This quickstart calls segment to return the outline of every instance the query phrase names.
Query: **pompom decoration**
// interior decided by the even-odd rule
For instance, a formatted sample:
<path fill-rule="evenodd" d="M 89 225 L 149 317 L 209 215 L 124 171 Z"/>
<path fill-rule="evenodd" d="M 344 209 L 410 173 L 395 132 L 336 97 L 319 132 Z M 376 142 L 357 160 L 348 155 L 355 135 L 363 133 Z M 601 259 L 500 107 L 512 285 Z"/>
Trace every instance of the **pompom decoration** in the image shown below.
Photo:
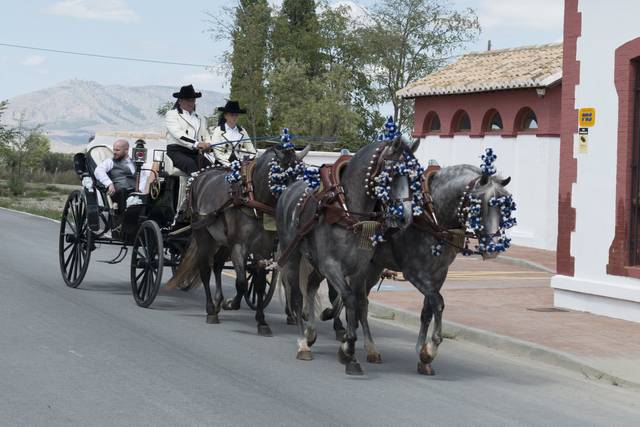
<path fill-rule="evenodd" d="M 506 234 L 506 230 L 518 224 L 516 218 L 511 215 L 516 209 L 516 205 L 511 195 L 493 196 L 487 201 L 487 206 L 491 208 L 498 208 L 500 213 L 500 219 L 498 229 L 495 235 L 490 236 L 482 234 L 484 230 L 483 219 L 482 200 L 478 195 L 468 192 L 468 187 L 461 199 L 458 210 L 458 218 L 468 234 L 478 237 L 478 244 L 476 247 L 477 253 L 501 253 L 506 251 L 511 245 L 511 240 Z M 483 161 L 481 168 L 483 175 L 492 175 L 496 173 L 493 163 L 497 157 L 489 147 L 481 157 Z M 468 247 L 468 237 L 465 241 L 465 245 L 462 251 L 463 255 L 471 255 L 472 253 Z"/>
<path fill-rule="evenodd" d="M 281 133 L 279 147 L 282 149 L 294 149 L 294 145 L 291 141 L 291 136 L 288 128 L 283 128 L 282 135 Z"/>
<path fill-rule="evenodd" d="M 230 172 L 226 175 L 225 176 L 225 180 L 229 183 L 238 182 L 241 180 L 241 176 L 240 171 L 241 165 L 239 161 L 235 160 L 231 162 L 230 167 Z"/>
<path fill-rule="evenodd" d="M 431 254 L 436 257 L 438 257 L 442 255 L 443 246 L 441 242 L 439 242 L 431 246 Z"/>
<path fill-rule="evenodd" d="M 379 231 L 378 230 L 371 238 L 373 248 L 374 247 L 376 247 L 379 243 L 383 243 L 385 240 L 383 237 L 383 233 Z"/>
<path fill-rule="evenodd" d="M 404 208 L 401 202 L 390 203 L 391 183 L 396 177 L 405 176 L 409 177 L 409 185 L 412 196 L 412 212 L 413 216 L 419 216 L 423 214 L 424 210 L 424 202 L 422 192 L 422 177 L 424 170 L 415 157 L 410 151 L 405 151 L 402 157 L 399 161 L 389 164 L 372 179 L 370 185 L 372 185 L 372 196 L 386 206 L 386 214 L 395 218 L 404 216 Z"/>
<path fill-rule="evenodd" d="M 488 148 L 485 150 L 485 154 L 481 155 L 482 163 L 480 166 L 480 168 L 483 174 L 489 176 L 494 175 L 496 172 L 495 166 L 493 164 L 497 158 L 492 149 L 493 148 Z"/>
<path fill-rule="evenodd" d="M 377 140 L 381 141 L 390 140 L 401 134 L 397 131 L 397 127 L 394 121 L 392 116 L 389 116 L 384 126 L 384 133 L 379 134 Z"/>
<path fill-rule="evenodd" d="M 301 165 L 304 169 L 303 173 L 301 178 L 297 178 L 303 180 L 311 190 L 317 189 L 320 185 L 320 179 L 319 168 L 311 166 L 305 168 L 304 165 Z"/>

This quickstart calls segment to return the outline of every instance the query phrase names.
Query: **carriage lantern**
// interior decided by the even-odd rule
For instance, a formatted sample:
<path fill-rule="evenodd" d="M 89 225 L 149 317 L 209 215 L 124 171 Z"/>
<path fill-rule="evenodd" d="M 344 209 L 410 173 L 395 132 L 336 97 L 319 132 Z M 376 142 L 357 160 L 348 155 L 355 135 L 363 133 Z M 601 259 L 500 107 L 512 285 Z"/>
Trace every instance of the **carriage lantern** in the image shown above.
<path fill-rule="evenodd" d="M 133 157 L 135 162 L 137 166 L 141 165 L 146 161 L 147 151 L 145 144 L 143 140 L 140 139 L 136 141 L 136 144 L 133 150 Z"/>

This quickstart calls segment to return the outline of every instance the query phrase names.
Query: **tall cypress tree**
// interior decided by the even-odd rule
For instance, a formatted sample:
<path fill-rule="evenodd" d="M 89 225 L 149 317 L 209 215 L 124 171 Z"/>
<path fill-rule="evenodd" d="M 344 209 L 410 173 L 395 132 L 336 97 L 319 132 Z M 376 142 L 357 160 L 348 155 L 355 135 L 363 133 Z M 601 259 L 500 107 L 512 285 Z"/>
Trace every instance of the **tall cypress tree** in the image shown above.
<path fill-rule="evenodd" d="M 240 0 L 239 4 L 236 9 L 234 30 L 232 38 L 233 49 L 230 60 L 232 66 L 230 99 L 238 100 L 242 106 L 246 106 L 248 113 L 248 129 L 253 136 L 265 135 L 267 127 L 266 98 L 264 82 L 264 70 L 267 52 L 267 41 L 271 17 L 271 10 L 266 0 Z"/>

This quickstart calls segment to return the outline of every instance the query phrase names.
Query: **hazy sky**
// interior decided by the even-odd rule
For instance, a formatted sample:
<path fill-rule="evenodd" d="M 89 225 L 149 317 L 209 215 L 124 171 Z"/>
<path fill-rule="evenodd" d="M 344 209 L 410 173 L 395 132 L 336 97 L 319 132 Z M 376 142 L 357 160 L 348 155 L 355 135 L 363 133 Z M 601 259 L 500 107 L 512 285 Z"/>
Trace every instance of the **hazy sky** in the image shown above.
<path fill-rule="evenodd" d="M 208 33 L 207 11 L 216 14 L 222 13 L 222 6 L 233 2 L 220 0 L 191 0 L 187 2 L 175 2 L 152 0 L 46 0 L 14 1 L 2 0 L 2 24 L 0 28 L 0 43 L 14 44 L 108 55 L 202 64 L 219 64 L 221 55 L 228 47 L 229 43 L 222 33 Z M 0 46 L 0 100 L 47 87 L 71 78 L 96 81 L 102 84 L 147 85 L 166 85 L 175 87 L 192 82 L 197 88 L 228 92 L 227 77 L 218 71 L 212 72 L 202 68 L 159 64 L 149 64 L 39 52 Z M 486 50 L 487 40 L 492 40 L 493 48 L 501 48 L 561 41 L 562 31 L 563 0 L 451 0 L 451 4 L 457 8 L 471 7 L 477 11 L 483 31 L 477 43 L 470 45 L 468 50 Z M 351 0 L 364 7 L 372 7 L 376 2 L 372 0 Z"/>

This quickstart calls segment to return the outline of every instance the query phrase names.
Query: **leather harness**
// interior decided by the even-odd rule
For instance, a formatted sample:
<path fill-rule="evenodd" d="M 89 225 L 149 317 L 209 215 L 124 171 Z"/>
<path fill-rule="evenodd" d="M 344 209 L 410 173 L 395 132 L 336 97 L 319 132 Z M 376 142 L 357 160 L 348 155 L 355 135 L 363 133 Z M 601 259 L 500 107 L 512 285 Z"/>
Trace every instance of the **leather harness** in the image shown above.
<path fill-rule="evenodd" d="M 255 199 L 253 180 L 253 173 L 255 169 L 256 163 L 255 159 L 242 161 L 240 172 L 241 179 L 230 184 L 229 199 L 218 209 L 205 215 L 200 215 L 196 220 L 192 220 L 192 229 L 199 229 L 204 228 L 214 222 L 221 213 L 229 207 L 246 208 L 253 210 L 257 213 L 275 216 L 275 207 L 263 203 Z"/>

